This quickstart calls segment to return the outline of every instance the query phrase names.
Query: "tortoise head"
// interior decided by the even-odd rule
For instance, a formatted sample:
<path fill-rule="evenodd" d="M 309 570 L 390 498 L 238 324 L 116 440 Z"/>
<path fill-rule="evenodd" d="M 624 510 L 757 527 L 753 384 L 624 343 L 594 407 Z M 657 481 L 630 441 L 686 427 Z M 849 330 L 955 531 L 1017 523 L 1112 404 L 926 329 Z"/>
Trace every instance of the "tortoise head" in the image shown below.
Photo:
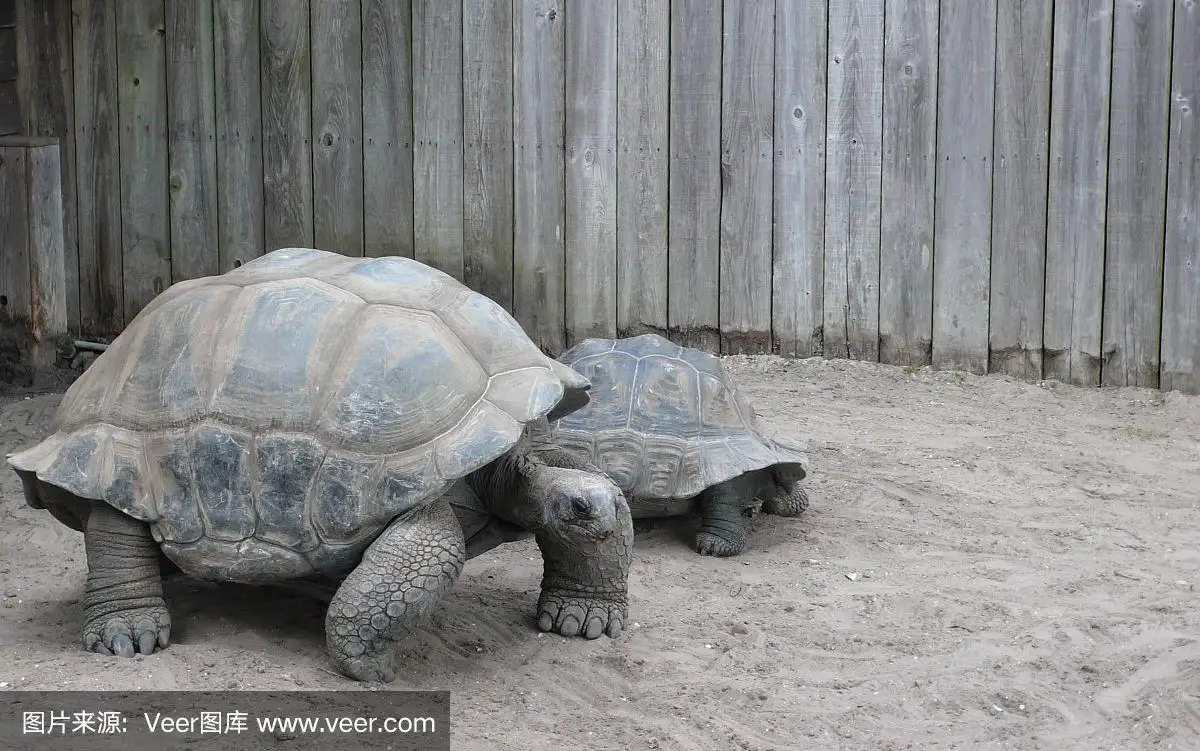
<path fill-rule="evenodd" d="M 533 501 L 543 504 L 544 529 L 564 541 L 587 543 L 600 542 L 619 532 L 629 512 L 623 493 L 606 475 L 579 469 L 565 468 L 541 464 L 532 469 L 531 485 L 539 490 L 533 494 Z"/>

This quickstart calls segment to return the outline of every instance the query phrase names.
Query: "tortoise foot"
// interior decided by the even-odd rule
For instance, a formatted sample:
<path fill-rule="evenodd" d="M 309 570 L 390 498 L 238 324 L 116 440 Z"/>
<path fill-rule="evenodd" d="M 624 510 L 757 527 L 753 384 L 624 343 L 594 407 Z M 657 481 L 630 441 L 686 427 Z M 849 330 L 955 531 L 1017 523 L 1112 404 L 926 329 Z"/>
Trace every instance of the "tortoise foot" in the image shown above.
<path fill-rule="evenodd" d="M 395 680 L 397 673 L 394 656 L 388 652 L 368 658 L 363 657 L 339 660 L 337 667 L 345 675 L 355 680 L 363 682 L 370 682 L 389 683 Z"/>
<path fill-rule="evenodd" d="M 136 654 L 148 655 L 163 649 L 170 643 L 171 620 L 165 602 L 160 604 L 126 609 L 93 618 L 85 624 L 83 632 L 83 646 L 88 651 L 111 656 L 132 657 Z"/>
<path fill-rule="evenodd" d="M 702 531 L 696 534 L 695 545 L 695 551 L 701 555 L 719 557 L 731 557 L 740 554 L 744 548 L 744 541 L 734 542 L 709 532 Z"/>
<path fill-rule="evenodd" d="M 537 626 L 540 631 L 557 633 L 567 637 L 580 636 L 590 640 L 605 635 L 615 639 L 622 632 L 627 613 L 626 601 L 619 597 L 606 597 L 552 589 L 543 591 L 539 600 Z"/>

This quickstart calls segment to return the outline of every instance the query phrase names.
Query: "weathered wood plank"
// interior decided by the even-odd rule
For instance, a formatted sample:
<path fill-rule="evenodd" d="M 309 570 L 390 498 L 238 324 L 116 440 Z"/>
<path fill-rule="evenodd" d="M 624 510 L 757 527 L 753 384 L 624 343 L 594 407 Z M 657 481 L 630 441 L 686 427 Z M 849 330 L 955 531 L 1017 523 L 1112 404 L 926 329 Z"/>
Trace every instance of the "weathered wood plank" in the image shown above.
<path fill-rule="evenodd" d="M 774 66 L 774 3 L 761 0 L 725 4 L 722 74 L 722 171 L 724 186 L 721 197 L 720 300 L 721 352 L 760 354 L 771 351 L 772 201 L 773 164 Z"/>
<path fill-rule="evenodd" d="M 312 105 L 314 242 L 318 247 L 351 256 L 362 256 L 364 252 L 364 197 L 361 6 L 358 0 L 311 0 Z"/>
<path fill-rule="evenodd" d="M 998 3 L 993 174 L 991 289 L 989 303 L 989 370 L 1033 381 L 1042 377 L 1042 335 L 1044 302 L 1051 48 L 1054 0 L 1025 0 Z"/>
<path fill-rule="evenodd" d="M 218 239 L 214 37 L 212 0 L 166 3 L 166 57 L 169 126 L 168 137 L 170 200 L 170 222 L 172 281 L 180 281 L 219 273 Z"/>
<path fill-rule="evenodd" d="M 1175 4 L 1173 64 L 1170 99 L 1168 184 L 1166 197 L 1165 286 L 1163 298 L 1160 388 L 1167 390 L 1175 389 L 1189 393 L 1200 393 L 1200 305 L 1200 205 L 1196 202 L 1200 191 L 1200 3 L 1178 0 Z"/>
<path fill-rule="evenodd" d="M 719 308 L 721 176 L 722 5 L 704 0 L 674 0 L 671 9 L 669 140 L 669 250 L 668 317 L 671 339 L 682 345 L 717 351 L 720 346 Z"/>
<path fill-rule="evenodd" d="M 463 25 L 462 4 L 431 0 L 415 0 L 413 4 L 414 116 L 415 149 L 414 154 L 414 252 L 417 259 L 462 280 L 464 272 L 464 166 L 463 141 L 464 125 L 462 95 Z"/>
<path fill-rule="evenodd" d="M 28 149 L 15 147 L 0 147 L 0 322 L 24 321 L 28 319 L 32 304 L 31 288 L 29 282 L 29 220 L 27 209 L 29 201 L 28 170 Z"/>
<path fill-rule="evenodd" d="M 806 357 L 823 353 L 823 308 L 825 176 L 825 86 L 827 62 L 827 0 L 778 0 L 776 4 L 775 43 L 774 181 L 773 185 L 774 239 L 772 282 L 772 323 L 775 348 L 781 355 Z"/>
<path fill-rule="evenodd" d="M 24 135 L 59 138 L 61 153 L 60 163 L 64 222 L 64 260 L 66 272 L 66 300 L 69 323 L 73 328 L 79 326 L 79 264 L 77 216 L 78 198 L 75 175 L 75 124 L 72 49 L 72 14 L 69 0 L 17 0 L 16 17 L 20 27 L 18 38 L 18 96 Z"/>
<path fill-rule="evenodd" d="M 28 150 L 27 164 L 28 206 L 26 212 L 29 229 L 30 324 L 35 342 L 48 345 L 50 336 L 66 333 L 70 324 L 68 316 L 68 283 L 66 275 L 66 247 L 61 164 L 63 149 L 60 141 L 39 144 L 35 138 Z"/>
<path fill-rule="evenodd" d="M 881 219 L 884 0 L 849 0 L 830 8 L 828 61 L 825 243 L 823 302 L 824 355 L 871 361 L 878 360 L 879 266 Z"/>
<path fill-rule="evenodd" d="M 114 335 L 124 327 L 123 239 L 121 195 L 120 134 L 118 119 L 116 10 L 114 0 L 73 0 L 74 95 L 77 119 L 76 146 L 76 177 L 80 198 L 78 202 L 80 325 L 83 335 Z"/>
<path fill-rule="evenodd" d="M 16 81 L 0 81 L 0 135 L 19 132 L 21 126 L 21 117 Z"/>
<path fill-rule="evenodd" d="M 1117 0 L 1114 10 L 1107 219 L 1102 337 L 1104 355 L 1100 374 L 1105 385 L 1158 387 L 1159 368 L 1163 258 L 1165 219 L 1163 208 L 1166 199 L 1167 143 L 1171 66 L 1172 9 L 1169 3 L 1148 3 L 1135 0 Z"/>
<path fill-rule="evenodd" d="M 516 0 L 514 11 L 514 128 L 515 154 L 514 210 L 514 315 L 533 340 L 548 353 L 556 354 L 564 347 L 565 321 L 565 198 L 564 135 L 565 121 L 565 35 L 562 0 Z"/>
<path fill-rule="evenodd" d="M 513 93 L 513 0 L 484 0 L 464 5 L 463 77 L 464 99 L 464 280 L 467 285 L 494 300 L 511 312 L 513 308 Z"/>
<path fill-rule="evenodd" d="M 311 135 L 311 111 L 312 93 L 310 71 L 309 5 L 288 0 L 262 0 L 261 22 L 261 65 L 264 192 L 265 247 L 267 251 L 290 246 L 311 246 L 314 242 L 314 207 Z"/>
<path fill-rule="evenodd" d="M 10 136 L 0 138 L 0 294 L 0 324 L 19 323 L 27 327 L 35 345 L 44 345 L 52 354 L 53 346 L 49 338 L 68 331 L 64 250 L 64 229 L 61 182 L 60 143 L 56 138 Z"/>
<path fill-rule="evenodd" d="M 566 346 L 590 337 L 614 337 L 616 332 L 616 262 L 617 0 L 593 0 L 571 5 L 566 22 L 566 277 Z"/>
<path fill-rule="evenodd" d="M 137 157 L 120 159 L 122 232 L 125 324 L 129 323 L 153 298 L 171 284 L 171 256 L 168 196 L 168 157 L 165 17 L 163 0 L 121 0 L 117 5 L 118 108 L 120 127 L 120 154 Z"/>
<path fill-rule="evenodd" d="M 668 112 L 670 20 L 670 0 L 619 0 L 617 14 L 618 29 L 617 70 L 617 219 L 616 230 L 617 276 L 617 329 L 620 337 L 652 332 L 666 336 L 668 319 Z"/>
<path fill-rule="evenodd" d="M 934 238 L 934 299 L 932 364 L 937 368 L 987 373 L 991 238 L 992 170 L 994 110 L 996 0 L 977 3 L 944 5 L 940 12 L 936 195 Z"/>
<path fill-rule="evenodd" d="M 374 257 L 395 255 L 413 257 L 413 201 L 412 34 L 411 4 L 384 0 L 363 0 L 363 91 L 364 235 L 365 254 Z"/>
<path fill-rule="evenodd" d="M 879 357 L 881 362 L 910 366 L 928 365 L 932 360 L 934 227 L 934 182 L 937 163 L 936 146 L 937 126 L 939 10 L 937 0 L 887 0 L 885 10 L 884 100 L 882 157 L 879 331 Z"/>
<path fill-rule="evenodd" d="M 0 81 L 16 80 L 18 71 L 17 56 L 16 28 L 11 27 L 0 27 Z"/>
<path fill-rule="evenodd" d="M 1083 0 L 1055 4 L 1051 90 L 1050 138 L 1043 376 L 1078 385 L 1100 384 L 1102 295 L 1109 121 L 1109 100 L 1113 10 L 1113 0 Z"/>
<path fill-rule="evenodd" d="M 219 181 L 217 191 L 218 235 L 218 266 L 222 274 L 266 252 L 264 233 L 262 118 L 260 75 L 260 0 L 214 0 L 215 52 L 216 127 Z"/>

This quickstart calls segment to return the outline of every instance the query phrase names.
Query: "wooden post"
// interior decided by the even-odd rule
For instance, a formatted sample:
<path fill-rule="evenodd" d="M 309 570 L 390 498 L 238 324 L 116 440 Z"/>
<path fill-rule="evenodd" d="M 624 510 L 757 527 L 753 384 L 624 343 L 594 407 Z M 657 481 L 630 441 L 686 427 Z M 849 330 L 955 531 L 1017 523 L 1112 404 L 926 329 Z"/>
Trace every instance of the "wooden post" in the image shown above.
<path fill-rule="evenodd" d="M 31 386 L 42 380 L 47 368 L 54 364 L 58 341 L 67 331 L 66 289 L 64 255 L 64 223 L 59 139 L 21 136 L 0 136 L 0 381 L 19 386 Z"/>

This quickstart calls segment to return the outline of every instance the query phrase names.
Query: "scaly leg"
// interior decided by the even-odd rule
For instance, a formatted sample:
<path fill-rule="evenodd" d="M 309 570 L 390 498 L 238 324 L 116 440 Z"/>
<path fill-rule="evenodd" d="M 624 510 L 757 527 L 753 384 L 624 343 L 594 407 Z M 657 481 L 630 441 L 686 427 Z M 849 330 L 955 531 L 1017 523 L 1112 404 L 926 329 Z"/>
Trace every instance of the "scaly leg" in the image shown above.
<path fill-rule="evenodd" d="M 777 481 L 775 493 L 763 501 L 762 512 L 785 517 L 798 517 L 809 505 L 810 501 L 805 490 L 798 481 L 781 482 Z"/>
<path fill-rule="evenodd" d="M 735 556 L 744 551 L 748 522 L 759 509 L 752 477 L 745 475 L 705 490 L 700 496 L 701 528 L 695 538 L 695 550 L 702 555 L 724 557 Z"/>
<path fill-rule="evenodd" d="M 88 515 L 85 532 L 85 546 L 89 570 L 84 599 L 83 645 L 85 649 L 102 654 L 132 657 L 135 653 L 150 654 L 167 646 L 170 638 L 171 620 L 163 596 L 158 547 L 146 524 L 130 517 L 103 503 L 94 503 Z"/>
<path fill-rule="evenodd" d="M 461 574 L 466 558 L 462 529 L 444 495 L 428 506 L 411 512 L 393 521 L 366 550 L 360 563 L 339 586 L 326 613 L 327 646 L 336 665 L 346 675 L 360 681 L 392 682 L 396 677 L 394 646 L 411 634 L 429 617 L 444 593 L 450 589 Z"/>

